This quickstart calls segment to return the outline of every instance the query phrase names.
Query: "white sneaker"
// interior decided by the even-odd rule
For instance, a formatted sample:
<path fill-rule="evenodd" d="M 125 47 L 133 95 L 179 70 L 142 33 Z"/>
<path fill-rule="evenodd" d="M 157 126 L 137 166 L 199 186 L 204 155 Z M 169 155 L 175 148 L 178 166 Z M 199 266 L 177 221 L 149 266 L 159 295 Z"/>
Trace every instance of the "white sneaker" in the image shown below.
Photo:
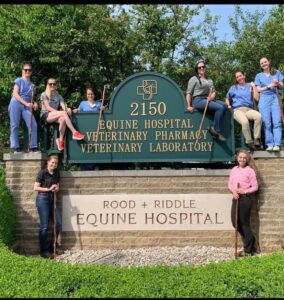
<path fill-rule="evenodd" d="M 273 151 L 277 152 L 280 151 L 280 147 L 276 145 L 273 147 Z"/>
<path fill-rule="evenodd" d="M 268 146 L 266 149 L 266 151 L 273 151 L 273 146 Z"/>

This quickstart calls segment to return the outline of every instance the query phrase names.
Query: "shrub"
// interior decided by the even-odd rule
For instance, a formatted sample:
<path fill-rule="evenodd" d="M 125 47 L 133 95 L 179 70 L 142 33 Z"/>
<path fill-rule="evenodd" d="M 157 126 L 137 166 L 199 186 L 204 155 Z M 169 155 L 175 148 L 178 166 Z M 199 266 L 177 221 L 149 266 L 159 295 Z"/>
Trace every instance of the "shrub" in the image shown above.
<path fill-rule="evenodd" d="M 0 165 L 0 246 L 2 245 L 9 246 L 11 245 L 14 239 L 14 233 L 16 222 L 16 211 L 14 205 L 13 206 L 12 196 L 10 192 L 5 184 L 5 172 L 4 168 Z"/>

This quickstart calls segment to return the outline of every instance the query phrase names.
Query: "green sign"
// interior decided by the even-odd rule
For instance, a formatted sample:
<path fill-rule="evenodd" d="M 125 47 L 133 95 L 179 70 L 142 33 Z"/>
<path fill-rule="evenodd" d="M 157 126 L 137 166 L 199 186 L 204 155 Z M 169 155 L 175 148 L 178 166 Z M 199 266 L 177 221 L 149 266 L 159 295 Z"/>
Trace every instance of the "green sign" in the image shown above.
<path fill-rule="evenodd" d="M 99 121 L 99 112 L 82 112 L 73 115 L 72 119 L 76 128 L 86 136 L 83 141 L 72 140 L 70 132 L 67 137 L 67 158 L 71 163 L 110 162 L 199 162 L 232 161 L 235 153 L 233 119 L 230 111 L 227 111 L 222 122 L 222 133 L 227 138 L 225 143 L 212 138 L 207 129 L 212 122 L 213 116 L 207 113 L 200 133 L 200 138 L 196 141 L 203 112 L 195 111 L 191 113 L 187 111 L 185 96 L 176 83 L 166 76 L 157 73 L 143 72 L 131 76 L 124 80 L 115 90 L 110 100 L 109 110 L 103 112 Z"/>

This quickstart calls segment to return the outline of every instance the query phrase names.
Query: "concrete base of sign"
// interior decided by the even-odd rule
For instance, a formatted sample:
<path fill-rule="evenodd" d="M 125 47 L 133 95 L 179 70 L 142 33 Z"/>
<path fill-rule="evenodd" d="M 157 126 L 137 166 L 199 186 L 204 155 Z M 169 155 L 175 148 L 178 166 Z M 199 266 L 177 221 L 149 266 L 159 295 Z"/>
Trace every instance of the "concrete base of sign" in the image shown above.
<path fill-rule="evenodd" d="M 77 211 L 71 201 L 72 213 L 77 215 L 77 228 L 73 230 L 66 226 L 61 235 L 62 249 L 119 249 L 155 246 L 175 246 L 198 245 L 225 246 L 234 247 L 234 231 L 231 227 L 220 228 L 215 224 L 225 221 L 213 214 L 215 208 L 228 214 L 230 205 L 226 202 L 222 208 L 222 203 L 198 210 L 198 195 L 209 195 L 220 196 L 220 201 L 231 201 L 227 186 L 229 169 L 195 169 L 185 170 L 164 170 L 84 171 L 61 172 L 61 189 L 58 195 L 58 206 L 64 209 L 66 199 L 89 199 L 87 208 L 77 202 Z M 260 189 L 256 196 L 258 200 L 253 209 L 251 222 L 253 230 L 258 239 L 262 251 L 267 252 L 283 250 L 284 244 L 284 178 L 283 174 L 284 164 L 284 152 L 276 153 L 261 152 L 255 152 L 254 156 L 259 173 Z M 47 159 L 46 155 L 39 153 L 17 154 L 4 154 L 6 166 L 6 183 L 12 194 L 17 211 L 17 223 L 16 238 L 19 250 L 28 254 L 39 253 L 38 230 L 39 219 L 35 205 L 36 193 L 32 190 L 36 175 Z M 108 228 L 97 228 L 94 223 L 97 206 L 102 204 L 95 201 L 109 201 L 104 204 L 109 213 L 110 223 Z M 143 198 L 145 205 L 153 205 L 147 214 L 147 229 L 143 224 L 139 228 L 134 226 L 141 214 L 145 222 L 145 212 L 143 206 L 138 210 L 132 205 L 143 205 Z M 190 227 L 190 214 L 206 213 L 199 217 L 199 222 L 205 222 L 207 227 Z M 158 223 L 158 226 L 152 229 L 148 227 L 151 221 Z M 90 209 L 88 222 L 84 209 Z M 87 223 L 89 227 L 83 230 L 79 229 Z M 70 222 L 69 215 L 62 223 Z M 99 222 L 106 222 L 105 214 Z M 170 223 L 181 223 L 182 227 Z M 195 220 L 195 226 L 197 215 L 191 215 Z M 94 201 L 94 211 L 90 210 Z M 62 215 L 66 217 L 66 210 Z M 175 207 L 181 205 L 186 207 Z"/>

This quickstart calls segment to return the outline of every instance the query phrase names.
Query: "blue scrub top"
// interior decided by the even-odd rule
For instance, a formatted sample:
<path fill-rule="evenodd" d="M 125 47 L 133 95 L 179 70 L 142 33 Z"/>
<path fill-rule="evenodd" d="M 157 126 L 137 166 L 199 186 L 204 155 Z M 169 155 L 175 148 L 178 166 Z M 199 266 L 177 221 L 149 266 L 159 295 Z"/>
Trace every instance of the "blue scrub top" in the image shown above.
<path fill-rule="evenodd" d="M 15 78 L 14 84 L 16 84 L 19 88 L 19 93 L 20 97 L 26 101 L 27 102 L 31 102 L 32 94 L 32 90 L 34 85 L 32 82 L 25 79 L 21 77 L 16 79 Z M 17 101 L 13 94 L 11 100 L 15 100 Z"/>
<path fill-rule="evenodd" d="M 270 74 L 269 76 L 265 75 L 264 72 L 258 73 L 255 78 L 255 85 L 257 86 L 264 87 L 271 84 L 273 79 L 277 79 L 278 81 L 282 81 L 284 78 L 282 74 L 279 70 L 276 70 L 275 74 L 273 75 Z M 261 94 L 266 95 L 272 95 L 276 93 L 276 90 L 273 88 L 271 88 L 261 92 Z"/>
<path fill-rule="evenodd" d="M 101 106 L 101 101 L 99 100 L 95 101 L 93 105 L 91 106 L 87 100 L 83 101 L 82 100 L 78 108 L 78 111 L 99 111 Z"/>
<path fill-rule="evenodd" d="M 248 107 L 253 108 L 253 104 L 252 97 L 251 87 L 249 83 L 246 83 L 245 86 L 237 85 L 231 86 L 229 90 L 226 95 L 226 99 L 227 98 L 233 101 L 232 103 L 232 107 L 234 108 L 241 107 Z"/>

